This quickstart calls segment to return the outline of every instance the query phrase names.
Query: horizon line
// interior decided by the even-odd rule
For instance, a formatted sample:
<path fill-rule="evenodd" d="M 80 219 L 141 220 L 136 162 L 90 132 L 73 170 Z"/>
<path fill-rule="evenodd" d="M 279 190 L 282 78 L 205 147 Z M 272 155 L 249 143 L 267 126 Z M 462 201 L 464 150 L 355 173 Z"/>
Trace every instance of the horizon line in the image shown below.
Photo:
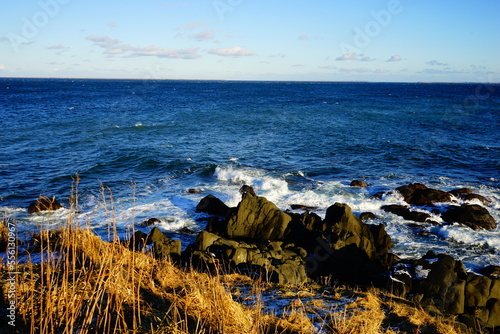
<path fill-rule="evenodd" d="M 136 78 L 132 77 L 128 78 L 98 77 L 39 77 L 21 76 L 17 77 L 5 76 L 0 76 L 0 79 L 64 79 L 87 80 L 140 80 L 163 81 L 222 81 L 245 82 L 302 82 L 345 83 L 407 83 L 430 84 L 465 84 L 469 83 L 482 84 L 500 84 L 500 82 L 470 81 L 381 81 L 359 80 L 275 80 L 269 79 L 265 80 L 259 79 L 204 79 L 170 78 Z"/>

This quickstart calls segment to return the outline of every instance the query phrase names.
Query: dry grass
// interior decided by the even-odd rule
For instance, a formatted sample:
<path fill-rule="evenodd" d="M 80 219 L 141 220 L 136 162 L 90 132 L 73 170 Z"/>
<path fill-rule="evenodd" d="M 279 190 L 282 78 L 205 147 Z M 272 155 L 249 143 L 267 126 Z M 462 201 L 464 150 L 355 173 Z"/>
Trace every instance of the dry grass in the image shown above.
<path fill-rule="evenodd" d="M 402 299 L 383 294 L 379 291 L 373 289 L 368 292 L 362 293 L 354 302 L 347 304 L 341 311 L 337 310 L 331 313 L 329 322 L 327 323 L 326 328 L 329 332 L 337 334 L 356 334 L 360 333 L 381 334 L 465 334 L 470 332 L 460 330 L 455 322 L 448 318 L 435 317 L 426 312 L 420 307 L 412 304 Z"/>

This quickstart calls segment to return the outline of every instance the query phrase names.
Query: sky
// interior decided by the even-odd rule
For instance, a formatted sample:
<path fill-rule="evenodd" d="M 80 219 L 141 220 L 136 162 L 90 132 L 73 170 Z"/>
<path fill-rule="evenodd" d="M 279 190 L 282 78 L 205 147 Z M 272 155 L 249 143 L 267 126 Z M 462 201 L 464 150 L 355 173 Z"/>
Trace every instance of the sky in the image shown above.
<path fill-rule="evenodd" d="M 173 79 L 339 81 L 411 82 L 427 81 L 450 82 L 500 82 L 500 1 L 496 0 L 308 0 L 134 0 L 31 0 L 9 1 L 0 2 L 0 77 L 51 77 Z"/>

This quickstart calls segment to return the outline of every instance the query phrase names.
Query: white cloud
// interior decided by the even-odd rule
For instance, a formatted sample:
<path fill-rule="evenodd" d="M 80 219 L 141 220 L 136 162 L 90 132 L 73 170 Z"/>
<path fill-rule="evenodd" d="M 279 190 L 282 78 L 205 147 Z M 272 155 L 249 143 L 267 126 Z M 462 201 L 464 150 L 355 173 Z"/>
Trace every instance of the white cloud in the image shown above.
<path fill-rule="evenodd" d="M 297 38 L 300 40 L 307 40 L 310 38 L 306 35 L 301 35 Z"/>
<path fill-rule="evenodd" d="M 210 54 L 221 56 L 234 57 L 251 56 L 256 55 L 251 51 L 247 50 L 241 47 L 237 46 L 238 47 L 229 48 L 213 49 L 208 51 L 209 55 Z"/>
<path fill-rule="evenodd" d="M 197 29 L 206 25 L 205 23 L 201 22 L 192 22 L 188 23 L 184 26 L 176 28 L 176 30 L 193 30 Z"/>
<path fill-rule="evenodd" d="M 196 34 L 192 34 L 188 36 L 191 39 L 193 39 L 199 42 L 211 40 L 215 39 L 214 30 L 206 30 Z"/>
<path fill-rule="evenodd" d="M 146 47 L 135 47 L 129 44 L 121 44 L 120 40 L 111 38 L 108 36 L 101 36 L 89 35 L 86 39 L 94 42 L 95 45 L 105 49 L 103 53 L 110 56 L 124 54 L 127 58 L 131 58 L 145 56 L 154 56 L 160 58 L 196 59 L 200 57 L 196 48 L 180 49 L 166 48 L 162 48 L 154 45 Z"/>
<path fill-rule="evenodd" d="M 100 36 L 90 35 L 86 37 L 86 40 L 88 40 L 92 41 L 97 45 L 103 48 L 109 48 L 121 42 L 117 39 L 112 39 L 111 37 L 107 36 Z"/>
<path fill-rule="evenodd" d="M 113 28 L 117 27 L 117 23 L 113 21 L 114 22 L 108 22 L 107 25 L 108 27 Z"/>
<path fill-rule="evenodd" d="M 440 62 L 436 60 L 431 60 L 427 62 L 426 61 L 426 65 L 433 66 L 448 66 L 448 64 Z"/>
<path fill-rule="evenodd" d="M 340 56 L 336 58 L 337 61 L 352 60 L 356 60 L 356 53 L 352 52 L 351 53 L 347 53 Z"/>
<path fill-rule="evenodd" d="M 352 53 L 347 53 L 340 56 L 335 59 L 338 61 L 352 60 L 355 61 L 373 61 L 374 59 L 370 57 L 363 54 L 361 54 L 359 55 L 354 52 L 350 52 Z"/>
<path fill-rule="evenodd" d="M 402 60 L 401 56 L 399 55 L 394 55 L 390 57 L 387 61 L 388 62 L 397 62 Z"/>
<path fill-rule="evenodd" d="M 182 49 L 162 48 L 155 46 L 149 46 L 144 48 L 134 48 L 133 52 L 129 57 L 142 56 L 154 56 L 160 58 L 168 58 L 189 59 L 193 59 L 201 57 L 197 52 L 197 48 Z"/>
<path fill-rule="evenodd" d="M 57 45 L 55 45 L 47 47 L 47 49 L 52 50 L 65 50 L 69 49 L 69 47 L 59 44 Z"/>
<path fill-rule="evenodd" d="M 0 70 L 5 70 L 5 66 L 2 64 L 0 64 Z"/>
<path fill-rule="evenodd" d="M 447 74 L 455 74 L 468 73 L 462 70 L 455 70 L 449 67 L 448 67 L 441 69 L 431 68 L 427 68 L 417 73 L 430 74 L 434 75 Z"/>

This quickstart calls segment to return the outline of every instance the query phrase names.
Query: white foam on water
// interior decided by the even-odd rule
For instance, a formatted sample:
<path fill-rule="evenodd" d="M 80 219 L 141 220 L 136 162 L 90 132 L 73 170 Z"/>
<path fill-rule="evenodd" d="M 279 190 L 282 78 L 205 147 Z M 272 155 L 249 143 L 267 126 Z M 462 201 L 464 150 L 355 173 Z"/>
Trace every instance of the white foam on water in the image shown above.
<path fill-rule="evenodd" d="M 428 276 L 431 270 L 429 269 L 424 269 L 423 266 L 419 265 L 418 264 L 415 268 L 415 278 L 418 280 L 426 279 Z"/>
<path fill-rule="evenodd" d="M 276 203 L 284 196 L 290 193 L 287 182 L 283 179 L 273 176 L 267 174 L 263 171 L 257 169 L 245 168 L 236 168 L 232 166 L 217 166 L 214 175 L 220 184 L 216 185 L 215 189 L 224 192 L 224 190 L 232 194 L 225 204 L 231 206 L 237 206 L 242 196 L 238 193 L 239 188 L 245 184 L 253 187 L 255 192 L 260 196 L 264 196 L 269 200 Z"/>

